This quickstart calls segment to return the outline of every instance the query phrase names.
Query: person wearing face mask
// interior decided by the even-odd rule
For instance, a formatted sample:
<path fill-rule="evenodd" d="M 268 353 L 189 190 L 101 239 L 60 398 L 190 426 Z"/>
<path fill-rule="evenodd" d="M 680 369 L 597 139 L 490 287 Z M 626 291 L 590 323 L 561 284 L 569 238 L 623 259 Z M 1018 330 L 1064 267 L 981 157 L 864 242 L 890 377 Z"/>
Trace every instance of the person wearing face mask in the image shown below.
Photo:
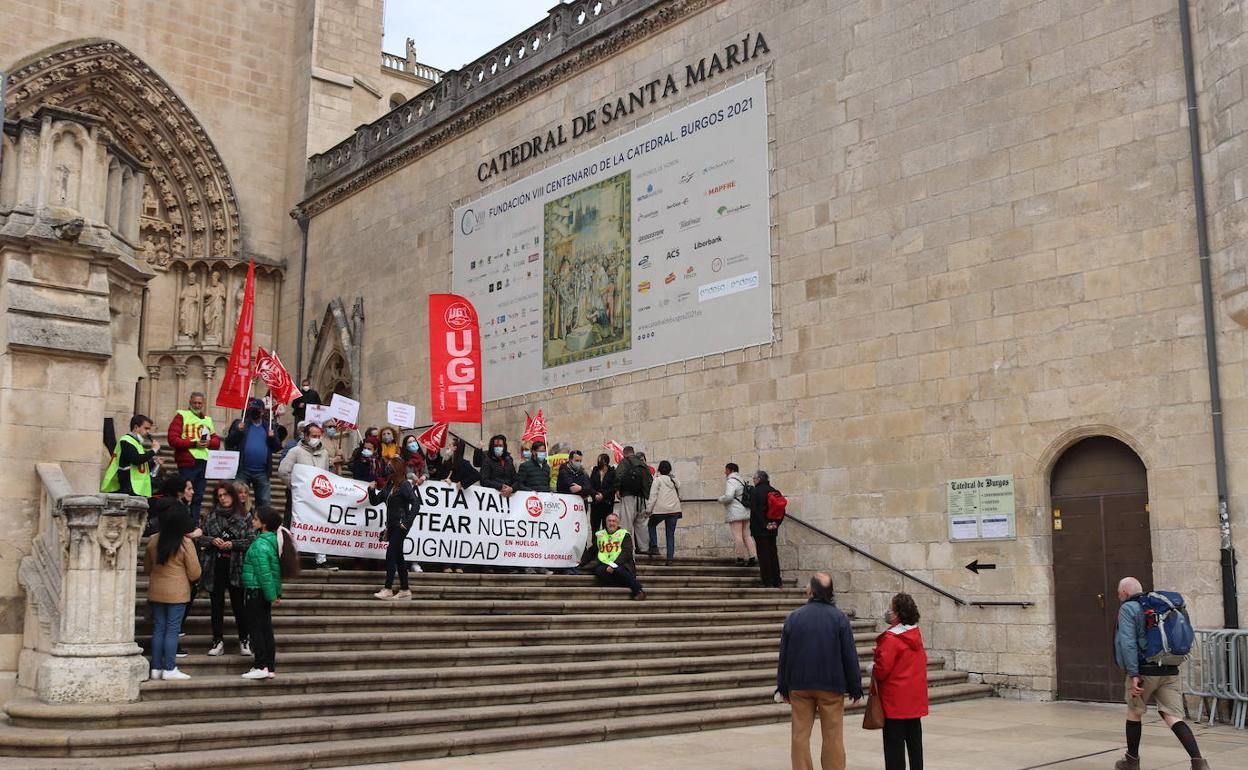
<path fill-rule="evenodd" d="M 315 423 L 310 423 L 305 426 L 302 440 L 286 454 L 279 465 L 278 474 L 288 487 L 291 483 L 291 476 L 296 465 L 309 465 L 322 470 L 330 470 L 331 457 L 329 452 L 322 442 L 322 427 Z M 321 568 L 328 568 L 328 560 L 324 554 L 317 554 L 315 558 L 316 565 Z"/>
<path fill-rule="evenodd" d="M 448 446 L 439 449 L 424 448 L 424 458 L 426 466 L 426 478 L 435 481 L 446 481 L 451 471 L 451 459 L 452 451 Z"/>
<path fill-rule="evenodd" d="M 607 513 L 613 510 L 616 491 L 616 470 L 610 463 L 610 456 L 605 453 L 600 453 L 595 465 L 589 476 L 589 485 L 595 492 L 590 508 L 590 532 L 596 532 L 600 529 Z"/>
<path fill-rule="evenodd" d="M 380 451 L 379 458 L 383 463 L 388 464 L 391 459 L 400 455 L 399 431 L 391 426 L 385 426 L 379 431 Z"/>
<path fill-rule="evenodd" d="M 267 506 L 271 498 L 270 468 L 273 453 L 281 450 L 281 443 L 265 413 L 263 400 L 251 398 L 244 419 L 232 426 L 225 440 L 226 449 L 240 452 L 239 464 L 235 480 L 252 485 L 259 506 Z"/>
<path fill-rule="evenodd" d="M 539 440 L 532 443 L 529 458 L 523 461 L 516 471 L 517 481 L 515 489 L 519 491 L 550 492 L 551 469 L 547 459 L 546 442 Z"/>
<path fill-rule="evenodd" d="M 216 435 L 212 418 L 206 415 L 205 408 L 206 399 L 204 393 L 196 391 L 190 394 L 188 401 L 188 409 L 179 410 L 170 424 L 167 434 L 168 442 L 175 451 L 175 460 L 180 476 L 192 482 L 194 494 L 190 509 L 193 522 L 198 525 L 202 500 L 206 483 L 206 470 L 209 450 L 218 450 L 221 445 L 220 437 Z"/>
<path fill-rule="evenodd" d="M 481 485 L 497 490 L 504 497 L 510 497 L 516 489 L 517 479 L 517 472 L 512 458 L 507 450 L 507 440 L 504 434 L 497 434 L 490 438 L 489 450 L 480 467 Z"/>
<path fill-rule="evenodd" d="M 307 407 L 310 405 L 319 405 L 323 404 L 323 400 L 321 396 L 311 385 L 311 381 L 306 378 L 301 382 L 301 395 L 291 403 L 292 411 L 296 424 L 305 420 Z"/>
<path fill-rule="evenodd" d="M 392 461 L 392 466 L 386 483 L 382 486 L 374 482 L 369 484 L 368 495 L 370 504 L 376 506 L 384 503 L 386 507 L 386 528 L 383 533 L 387 543 L 386 562 L 386 575 L 384 587 L 373 595 L 377 598 L 402 600 L 411 598 L 405 548 L 407 534 L 421 508 L 421 502 L 416 490 L 425 479 L 407 470 L 401 459 L 397 458 Z M 394 593 L 393 588 L 396 572 L 399 579 L 400 592 Z"/>
<path fill-rule="evenodd" d="M 359 481 L 370 482 L 379 480 L 383 475 L 383 462 L 380 457 L 379 439 L 375 437 L 367 437 L 353 452 L 350 464 L 352 477 Z"/>
<path fill-rule="evenodd" d="M 584 499 L 588 508 L 599 495 L 584 468 L 583 461 L 583 453 L 579 450 L 570 450 L 567 462 L 560 466 L 557 476 L 556 491 L 559 493 L 576 495 Z"/>
<path fill-rule="evenodd" d="M 419 476 L 426 475 L 425 455 L 417 436 L 413 434 L 406 434 L 402 438 L 399 455 L 408 470 Z"/>
<path fill-rule="evenodd" d="M 113 451 L 111 461 L 105 472 L 100 488 L 100 492 L 134 495 L 150 498 L 152 494 L 152 477 L 159 469 L 159 460 L 157 456 L 160 446 L 150 435 L 153 425 L 152 420 L 144 415 L 136 414 L 130 419 L 129 432 L 121 437 Z M 150 448 L 144 445 L 150 443 Z"/>
<path fill-rule="evenodd" d="M 344 451 L 344 445 L 346 441 L 346 436 L 335 420 L 331 419 L 324 422 L 322 440 L 330 458 L 330 470 L 340 475 L 347 464 L 347 457 Z"/>

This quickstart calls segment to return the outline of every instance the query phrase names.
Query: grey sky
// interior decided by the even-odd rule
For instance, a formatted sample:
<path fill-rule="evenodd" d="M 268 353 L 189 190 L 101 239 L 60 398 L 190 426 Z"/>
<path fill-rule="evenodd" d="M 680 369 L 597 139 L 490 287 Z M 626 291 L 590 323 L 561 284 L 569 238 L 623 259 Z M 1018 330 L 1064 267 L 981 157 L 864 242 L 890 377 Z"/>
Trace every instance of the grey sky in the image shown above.
<path fill-rule="evenodd" d="M 418 61 L 444 70 L 457 68 L 475 59 L 545 17 L 549 9 L 558 4 L 560 0 L 385 0 L 384 51 L 403 55 L 406 37 L 415 39 Z"/>

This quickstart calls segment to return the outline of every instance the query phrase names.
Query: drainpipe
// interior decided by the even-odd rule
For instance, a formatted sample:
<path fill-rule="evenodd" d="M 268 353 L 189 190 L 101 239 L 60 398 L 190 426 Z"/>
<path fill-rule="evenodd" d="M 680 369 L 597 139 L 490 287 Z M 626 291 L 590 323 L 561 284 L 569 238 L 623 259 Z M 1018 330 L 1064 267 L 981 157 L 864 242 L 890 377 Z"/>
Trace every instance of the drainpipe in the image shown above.
<path fill-rule="evenodd" d="M 297 349 L 296 372 L 302 379 L 303 375 L 303 328 L 305 317 L 305 298 L 308 257 L 308 235 L 310 220 L 306 214 L 297 209 L 294 215 L 302 234 L 301 245 L 300 286 L 298 312 L 298 327 L 296 335 Z"/>
<path fill-rule="evenodd" d="M 1192 30 L 1188 0 L 1178 0 L 1186 92 L 1196 230 L 1198 239 L 1207 362 L 1210 392 L 1211 422 L 1214 448 L 1221 558 L 1221 577 L 1225 629 L 1239 628 L 1237 589 L 1235 574 L 1235 558 L 1228 501 L 1227 470 L 1216 339 L 1214 299 L 1212 290 L 1211 263 L 1197 97 L 1192 40 Z"/>

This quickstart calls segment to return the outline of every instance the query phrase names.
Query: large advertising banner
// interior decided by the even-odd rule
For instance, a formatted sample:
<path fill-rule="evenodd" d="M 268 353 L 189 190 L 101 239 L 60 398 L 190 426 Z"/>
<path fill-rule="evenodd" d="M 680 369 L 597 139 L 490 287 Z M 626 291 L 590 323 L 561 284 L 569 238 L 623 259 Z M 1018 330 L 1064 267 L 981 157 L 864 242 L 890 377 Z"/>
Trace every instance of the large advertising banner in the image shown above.
<path fill-rule="evenodd" d="M 767 127 L 764 76 L 757 76 L 689 105 L 651 123 L 510 185 L 454 211 L 453 290 L 473 302 L 481 323 L 486 400 L 495 400 L 772 341 Z"/>
<path fill-rule="evenodd" d="M 563 494 L 516 492 L 508 500 L 492 489 L 476 486 L 463 489 L 451 483 L 427 481 L 417 489 L 422 505 L 406 538 L 405 552 L 409 561 L 461 564 L 559 568 L 575 567 L 589 542 L 588 517 L 582 498 Z M 385 559 L 386 543 L 378 539 L 385 527 L 386 507 L 369 505 L 367 484 L 306 465 L 295 465 L 290 485 L 293 515 L 291 531 L 301 552 L 380 559 Z"/>

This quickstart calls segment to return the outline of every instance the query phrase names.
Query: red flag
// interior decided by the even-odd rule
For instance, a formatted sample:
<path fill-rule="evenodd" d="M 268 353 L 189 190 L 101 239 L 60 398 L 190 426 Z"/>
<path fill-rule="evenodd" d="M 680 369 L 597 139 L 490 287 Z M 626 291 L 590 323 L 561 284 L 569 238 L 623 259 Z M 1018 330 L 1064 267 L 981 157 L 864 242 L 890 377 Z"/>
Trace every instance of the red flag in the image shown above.
<path fill-rule="evenodd" d="M 295 385 L 287 371 L 276 354 L 266 351 L 263 347 L 259 347 L 256 359 L 256 370 L 259 377 L 269 388 L 274 399 L 279 403 L 288 404 L 300 396 L 301 392 Z"/>
<path fill-rule="evenodd" d="M 430 294 L 429 299 L 429 345 L 431 400 L 431 417 L 435 423 L 443 422 L 480 423 L 482 419 L 482 371 L 479 321 L 474 307 L 466 298 L 453 294 Z"/>
<path fill-rule="evenodd" d="M 417 437 L 417 441 L 425 450 L 434 452 L 439 451 L 445 446 L 448 432 L 448 423 L 442 422 L 432 426 Z"/>
<path fill-rule="evenodd" d="M 623 447 L 617 442 L 613 440 L 610 440 L 604 443 L 603 448 L 607 449 L 611 451 L 614 463 L 618 465 L 622 460 L 624 456 L 623 451 Z"/>
<path fill-rule="evenodd" d="M 254 263 L 250 261 L 244 291 L 244 296 L 231 353 L 221 387 L 215 401 L 217 406 L 233 409 L 242 409 L 246 407 L 249 397 L 253 377 L 252 356 L 255 280 Z"/>
<path fill-rule="evenodd" d="M 536 418 L 531 418 L 526 410 L 525 415 L 526 421 L 524 431 L 521 437 L 521 441 L 546 441 L 546 425 L 542 411 L 539 407 Z"/>

